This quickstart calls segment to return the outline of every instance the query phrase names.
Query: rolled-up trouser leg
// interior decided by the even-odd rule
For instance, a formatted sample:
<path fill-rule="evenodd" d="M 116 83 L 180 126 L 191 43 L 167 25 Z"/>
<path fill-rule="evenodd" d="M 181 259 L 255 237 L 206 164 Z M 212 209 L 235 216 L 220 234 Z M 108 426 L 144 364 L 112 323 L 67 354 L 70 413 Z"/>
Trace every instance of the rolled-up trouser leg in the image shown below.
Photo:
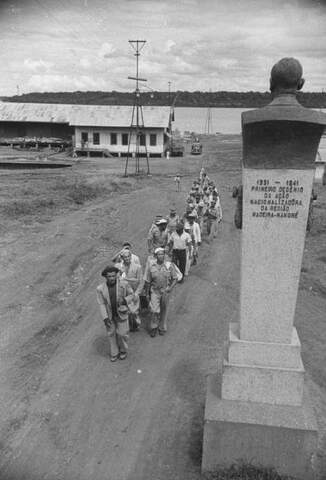
<path fill-rule="evenodd" d="M 129 324 L 127 319 L 126 321 L 122 322 L 118 322 L 117 325 L 116 331 L 117 341 L 118 347 L 120 352 L 125 353 L 128 351 L 128 343 L 129 334 L 128 336 L 129 330 Z"/>

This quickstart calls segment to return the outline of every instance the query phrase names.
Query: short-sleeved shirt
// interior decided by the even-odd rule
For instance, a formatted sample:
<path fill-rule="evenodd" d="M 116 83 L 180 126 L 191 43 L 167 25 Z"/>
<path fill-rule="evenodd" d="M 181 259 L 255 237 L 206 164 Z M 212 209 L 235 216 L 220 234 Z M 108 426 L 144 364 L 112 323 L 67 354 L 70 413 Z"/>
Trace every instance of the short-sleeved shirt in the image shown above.
<path fill-rule="evenodd" d="M 125 279 L 132 288 L 134 292 L 135 291 L 138 290 L 137 293 L 142 290 L 142 279 L 143 281 L 142 269 L 141 265 L 137 263 L 131 262 L 128 268 L 122 261 L 120 264 L 116 264 L 116 266 L 120 269 L 121 273 L 121 278 Z"/>
<path fill-rule="evenodd" d="M 180 222 L 180 219 L 178 215 L 173 216 L 175 217 L 168 216 L 167 219 L 168 220 L 167 229 L 170 233 L 176 229 L 176 225 Z"/>
<path fill-rule="evenodd" d="M 154 250 L 159 247 L 163 247 L 163 248 L 167 245 L 168 237 L 168 233 L 167 229 L 163 231 L 161 231 L 156 225 L 150 229 L 148 236 L 148 240 L 151 240 L 153 250 Z"/>
<path fill-rule="evenodd" d="M 166 289 L 172 282 L 172 281 L 177 279 L 176 273 L 173 267 L 171 262 L 165 262 L 159 265 L 156 261 L 150 265 L 146 272 L 146 276 L 145 280 L 150 284 L 152 289 L 156 292 L 160 293 Z"/>
<path fill-rule="evenodd" d="M 180 235 L 176 232 L 172 232 L 172 233 L 170 237 L 170 242 L 172 242 L 172 248 L 178 250 L 182 250 L 186 249 L 188 245 L 192 243 L 192 240 L 190 235 L 186 232 L 184 232 Z"/>

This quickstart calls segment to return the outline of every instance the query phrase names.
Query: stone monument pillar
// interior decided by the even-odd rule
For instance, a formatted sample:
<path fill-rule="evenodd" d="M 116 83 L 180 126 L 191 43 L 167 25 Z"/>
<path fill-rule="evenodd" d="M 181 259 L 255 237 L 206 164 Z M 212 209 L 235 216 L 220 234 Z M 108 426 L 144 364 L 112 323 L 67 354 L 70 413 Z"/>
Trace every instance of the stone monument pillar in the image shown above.
<path fill-rule="evenodd" d="M 266 467 L 273 467 L 281 474 L 291 475 L 306 480 L 313 477 L 311 461 L 317 445 L 317 426 L 304 379 L 304 370 L 300 353 L 301 347 L 297 331 L 293 326 L 309 206 L 315 167 L 314 163 L 320 139 L 326 124 L 326 115 L 303 107 L 296 100 L 296 92 L 303 84 L 301 64 L 296 59 L 283 59 L 273 67 L 271 74 L 271 89 L 274 99 L 267 107 L 242 113 L 243 157 L 243 224 L 241 244 L 240 322 L 230 324 L 228 347 L 225 355 L 220 385 L 216 376 L 208 379 L 205 415 L 202 471 L 213 471 L 240 461 Z"/>

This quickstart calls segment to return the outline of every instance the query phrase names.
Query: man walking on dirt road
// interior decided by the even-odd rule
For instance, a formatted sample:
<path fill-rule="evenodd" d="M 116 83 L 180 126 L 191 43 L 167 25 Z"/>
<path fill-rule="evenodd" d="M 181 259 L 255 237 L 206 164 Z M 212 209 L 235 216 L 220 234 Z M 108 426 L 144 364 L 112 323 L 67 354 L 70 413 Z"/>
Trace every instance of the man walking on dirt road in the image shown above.
<path fill-rule="evenodd" d="M 130 331 L 138 331 L 140 326 L 141 322 L 139 315 L 140 304 L 140 300 L 139 296 L 142 291 L 144 283 L 143 278 L 142 268 L 140 264 L 132 261 L 132 252 L 128 249 L 124 249 L 121 253 L 121 259 L 123 260 L 115 265 L 119 269 L 121 273 L 120 278 L 127 281 L 134 293 L 134 296 L 131 298 L 127 297 L 127 303 L 129 310 L 129 321 Z"/>
<path fill-rule="evenodd" d="M 127 357 L 128 345 L 129 321 L 128 323 L 129 310 L 127 306 L 127 302 L 126 297 L 131 298 L 134 294 L 132 289 L 126 281 L 118 277 L 119 269 L 114 266 L 108 266 L 103 270 L 101 274 L 107 281 L 98 286 L 96 291 L 97 295 L 97 299 L 102 317 L 108 333 L 110 348 L 110 358 L 113 363 L 119 358 L 122 360 Z"/>
<path fill-rule="evenodd" d="M 154 253 L 157 260 L 151 264 L 145 273 L 145 280 L 148 290 L 150 290 L 150 301 L 149 305 L 152 313 L 150 327 L 150 336 L 155 337 L 158 331 L 159 335 L 164 335 L 167 329 L 167 318 L 169 298 L 169 294 L 177 282 L 177 277 L 176 272 L 171 262 L 165 262 L 165 252 L 164 248 L 157 248 Z"/>
<path fill-rule="evenodd" d="M 176 231 L 171 234 L 169 242 L 169 251 L 172 251 L 172 260 L 177 266 L 182 274 L 184 278 L 186 268 L 187 256 L 187 250 L 189 255 L 191 250 L 192 242 L 191 236 L 186 232 L 184 230 L 184 224 L 180 222 L 176 227 Z"/>

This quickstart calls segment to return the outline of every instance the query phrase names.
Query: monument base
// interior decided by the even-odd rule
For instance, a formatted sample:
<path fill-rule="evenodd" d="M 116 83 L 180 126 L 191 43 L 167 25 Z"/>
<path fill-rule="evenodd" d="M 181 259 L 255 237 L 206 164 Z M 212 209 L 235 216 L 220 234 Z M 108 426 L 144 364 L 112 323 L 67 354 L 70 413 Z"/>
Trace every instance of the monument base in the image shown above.
<path fill-rule="evenodd" d="M 211 374 L 208 378 L 206 399 L 204 429 L 202 468 L 202 472 L 213 472 L 240 462 L 247 463 L 259 467 L 274 468 L 279 474 L 292 476 L 304 480 L 312 480 L 314 476 L 312 465 L 312 459 L 317 447 L 317 441 L 318 431 L 314 413 L 306 386 L 304 390 L 302 406 L 287 406 L 253 402 L 238 401 L 221 399 L 217 376 Z"/>

